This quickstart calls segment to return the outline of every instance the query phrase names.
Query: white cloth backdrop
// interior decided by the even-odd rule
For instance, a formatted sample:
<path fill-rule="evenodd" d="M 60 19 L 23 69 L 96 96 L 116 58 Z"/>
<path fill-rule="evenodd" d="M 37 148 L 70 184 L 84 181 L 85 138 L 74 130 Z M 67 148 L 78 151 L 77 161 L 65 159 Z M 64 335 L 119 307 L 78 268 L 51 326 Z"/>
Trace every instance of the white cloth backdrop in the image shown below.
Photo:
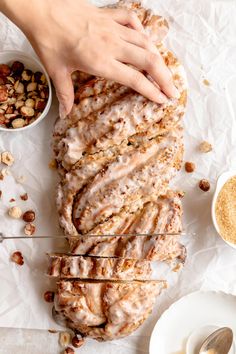
<path fill-rule="evenodd" d="M 188 232 L 196 233 L 196 237 L 189 235 L 184 241 L 188 250 L 188 259 L 184 270 L 178 274 L 170 272 L 167 267 L 159 267 L 156 263 L 155 268 L 160 277 L 167 278 L 170 286 L 157 301 L 153 313 L 143 326 L 131 336 L 122 340 L 101 344 L 91 341 L 78 352 L 82 354 L 104 353 L 123 354 L 148 353 L 149 338 L 153 327 L 159 316 L 169 305 L 182 296 L 197 289 L 218 289 L 236 294 L 236 251 L 227 246 L 217 235 L 211 223 L 210 208 L 215 183 L 218 175 L 229 168 L 236 168 L 236 1 L 198 0 L 149 0 L 142 2 L 168 19 L 171 28 L 166 44 L 181 60 L 186 68 L 189 84 L 189 95 L 188 110 L 185 120 L 185 160 L 194 161 L 197 167 L 196 172 L 188 176 L 183 170 L 176 179 L 174 184 L 187 192 L 184 203 L 185 213 L 185 227 Z M 17 349 L 18 353 L 53 354 L 58 352 L 57 335 L 38 330 L 46 330 L 55 326 L 50 317 L 50 306 L 44 303 L 42 296 L 45 290 L 52 286 L 43 273 L 46 266 L 45 251 L 59 250 L 60 246 L 51 241 L 31 241 L 8 242 L 0 246 L 0 327 L 9 328 L 0 330 L 0 338 L 1 354 L 12 354 Z M 16 161 L 12 169 L 12 176 L 7 177 L 0 185 L 3 195 L 0 205 L 0 231 L 10 235 L 20 235 L 23 225 L 20 221 L 14 221 L 6 216 L 10 198 L 19 199 L 19 195 L 26 191 L 30 197 L 29 201 L 17 203 L 24 209 L 33 208 L 37 211 L 37 233 L 41 235 L 52 234 L 60 234 L 54 202 L 57 175 L 47 167 L 52 155 L 50 148 L 51 130 L 59 108 L 55 98 L 47 119 L 36 128 L 25 133 L 12 134 L 0 132 L 0 151 L 9 150 L 14 154 Z M 18 49 L 31 53 L 32 49 L 20 31 L 0 14 L 0 50 Z M 9 254 L 16 249 L 21 250 L 25 257 L 25 264 L 21 269 L 9 263 Z M 206 154 L 198 153 L 197 146 L 203 140 L 207 140 L 213 144 L 213 152 Z M 200 192 L 197 185 L 200 178 L 208 178 L 211 183 L 211 191 L 207 193 Z M 22 175 L 26 177 L 25 184 L 17 184 L 15 178 Z M 96 5 L 105 5 L 109 1 L 96 1 Z M 210 87 L 203 84 L 204 78 L 210 82 Z M 24 328 L 29 330 L 15 330 L 10 328 Z"/>

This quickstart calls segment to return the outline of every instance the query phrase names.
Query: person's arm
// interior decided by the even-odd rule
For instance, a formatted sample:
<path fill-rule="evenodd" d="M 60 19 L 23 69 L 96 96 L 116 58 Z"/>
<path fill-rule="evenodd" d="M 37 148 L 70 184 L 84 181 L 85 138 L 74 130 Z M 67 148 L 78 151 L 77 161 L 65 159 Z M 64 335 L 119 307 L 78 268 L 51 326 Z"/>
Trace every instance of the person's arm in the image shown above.
<path fill-rule="evenodd" d="M 87 73 L 116 81 L 132 88 L 155 102 L 162 103 L 166 101 L 168 97 L 178 97 L 178 92 L 173 83 L 171 75 L 156 47 L 143 32 L 142 24 L 134 13 L 123 9 L 110 9 L 98 8 L 83 0 L 0 0 L 0 10 L 22 30 L 30 41 L 33 47 L 46 68 L 54 84 L 60 104 L 60 112 L 63 117 L 71 111 L 74 97 L 71 73 L 77 69 Z M 139 69 L 148 72 L 158 85 L 155 85 L 139 71 L 125 64 L 131 64 Z"/>

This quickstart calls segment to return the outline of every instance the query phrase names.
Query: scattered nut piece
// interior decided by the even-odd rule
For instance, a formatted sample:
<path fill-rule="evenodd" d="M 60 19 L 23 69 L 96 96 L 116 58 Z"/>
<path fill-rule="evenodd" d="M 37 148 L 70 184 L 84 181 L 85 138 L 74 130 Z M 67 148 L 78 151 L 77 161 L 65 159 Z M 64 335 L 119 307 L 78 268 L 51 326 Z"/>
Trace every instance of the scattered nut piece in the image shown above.
<path fill-rule="evenodd" d="M 15 199 L 13 198 L 12 197 L 9 201 L 10 203 L 15 202 Z"/>
<path fill-rule="evenodd" d="M 14 159 L 13 154 L 12 156 L 11 152 L 7 151 L 3 152 L 1 154 L 1 159 L 2 163 L 6 164 L 8 166 L 12 166 L 15 160 Z"/>
<path fill-rule="evenodd" d="M 199 184 L 199 188 L 203 191 L 206 192 L 210 190 L 210 184 L 208 180 L 204 179 L 200 180 Z"/>
<path fill-rule="evenodd" d="M 44 300 L 49 303 L 52 303 L 54 300 L 55 293 L 51 291 L 48 291 L 44 293 Z"/>
<path fill-rule="evenodd" d="M 71 347 L 69 347 L 65 349 L 64 354 L 75 354 L 74 348 L 73 350 Z"/>
<path fill-rule="evenodd" d="M 3 168 L 0 172 L 0 180 L 2 180 L 8 175 L 10 175 L 10 172 L 8 168 Z"/>
<path fill-rule="evenodd" d="M 29 210 L 25 212 L 22 217 L 25 222 L 29 223 L 34 221 L 35 219 L 35 212 L 33 210 Z"/>
<path fill-rule="evenodd" d="M 15 206 L 11 207 L 8 211 L 8 215 L 11 217 L 15 219 L 19 219 L 21 217 L 22 213 L 21 209 L 19 208 L 20 207 Z"/>
<path fill-rule="evenodd" d="M 199 148 L 200 152 L 204 153 L 208 153 L 209 152 L 213 150 L 211 149 L 213 149 L 211 144 L 206 141 L 203 141 L 199 146 Z"/>
<path fill-rule="evenodd" d="M 18 176 L 17 178 L 16 176 L 16 181 L 17 183 L 22 184 L 26 182 L 26 177 L 24 176 Z"/>
<path fill-rule="evenodd" d="M 191 173 L 194 172 L 196 167 L 194 163 L 192 162 L 186 162 L 185 165 L 185 170 L 187 173 Z"/>
<path fill-rule="evenodd" d="M 68 346 L 71 342 L 71 334 L 68 332 L 60 332 L 59 337 L 59 342 L 60 346 L 64 348 L 68 347 Z"/>
<path fill-rule="evenodd" d="M 2 197 L 2 191 L 0 189 L 0 200 Z"/>
<path fill-rule="evenodd" d="M 84 338 L 80 337 L 82 338 L 78 338 L 77 336 L 74 336 L 72 339 L 72 345 L 76 348 L 78 348 L 82 346 L 82 344 L 83 346 L 85 342 Z"/>
<path fill-rule="evenodd" d="M 26 201 L 28 200 L 28 194 L 26 193 L 20 196 L 21 200 Z"/>
<path fill-rule="evenodd" d="M 14 119 L 12 122 L 12 127 L 16 129 L 18 128 L 22 128 L 25 124 L 25 120 L 21 118 L 16 118 L 18 119 Z"/>
<path fill-rule="evenodd" d="M 33 223 L 30 223 L 26 224 L 24 228 L 24 232 L 26 236 L 30 236 L 34 235 L 36 228 L 34 224 Z"/>
<path fill-rule="evenodd" d="M 11 261 L 21 266 L 24 264 L 24 259 L 21 252 L 19 251 L 17 251 L 13 253 L 10 258 Z"/>
<path fill-rule="evenodd" d="M 49 329 L 48 332 L 54 334 L 58 333 L 58 331 L 53 329 Z"/>

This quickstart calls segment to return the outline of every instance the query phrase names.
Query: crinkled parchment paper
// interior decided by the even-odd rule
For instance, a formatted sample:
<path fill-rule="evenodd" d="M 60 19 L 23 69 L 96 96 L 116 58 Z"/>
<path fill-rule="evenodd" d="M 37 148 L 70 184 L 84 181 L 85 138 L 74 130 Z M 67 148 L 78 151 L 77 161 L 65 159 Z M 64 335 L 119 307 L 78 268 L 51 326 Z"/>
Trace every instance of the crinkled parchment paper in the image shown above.
<path fill-rule="evenodd" d="M 135 334 L 123 340 L 100 344 L 89 340 L 88 345 L 80 349 L 80 353 L 113 353 L 120 354 L 147 353 L 150 334 L 157 319 L 168 306 L 183 295 L 198 289 L 209 289 L 220 290 L 236 294 L 236 251 L 225 244 L 216 233 L 211 222 L 210 211 L 211 201 L 217 176 L 222 172 L 230 168 L 236 168 L 236 1 L 192 0 L 148 0 L 143 2 L 147 7 L 151 7 L 168 19 L 171 29 L 166 42 L 168 47 L 176 53 L 185 66 L 189 82 L 189 95 L 188 110 L 185 120 L 185 160 L 195 162 L 197 167 L 196 172 L 190 175 L 182 171 L 176 179 L 174 184 L 186 191 L 185 204 L 185 227 L 188 232 L 197 233 L 184 238 L 188 251 L 188 259 L 184 270 L 179 273 L 173 273 L 166 267 L 160 267 L 160 277 L 167 278 L 170 286 L 157 301 L 153 314 Z M 23 222 L 11 219 L 6 215 L 10 199 L 14 197 L 23 210 L 31 208 L 36 209 L 37 219 L 37 234 L 42 235 L 52 234 L 60 235 L 54 201 L 57 177 L 55 172 L 47 168 L 52 156 L 50 145 L 52 126 L 59 110 L 55 99 L 47 118 L 37 127 L 24 133 L 0 133 L 0 150 L 10 150 L 17 160 L 11 170 L 13 176 L 8 176 L 0 185 L 3 195 L 0 205 L 0 230 L 8 235 L 22 235 Z M 10 241 L 0 245 L 0 327 L 8 327 L 46 330 L 55 326 L 50 314 L 50 306 L 41 299 L 44 291 L 55 286 L 45 277 L 46 261 L 45 252 L 58 250 L 63 246 L 53 241 L 26 240 Z M 21 32 L 0 15 L 0 50 L 9 49 L 19 49 L 29 52 L 33 51 Z M 27 336 L 27 340 L 32 337 L 36 344 L 34 349 L 29 343 L 29 352 L 49 354 L 56 353 L 56 340 L 45 348 L 44 340 L 40 340 L 41 332 L 31 332 Z M 25 259 L 25 265 L 20 268 L 9 262 L 9 255 L 16 250 L 21 250 Z M 213 143 L 213 151 L 207 154 L 198 153 L 197 147 L 203 139 Z M 205 194 L 197 186 L 200 178 L 208 178 L 211 183 L 211 191 Z M 14 341 L 24 343 L 28 332 L 16 331 L 14 337 Z M 4 330 L 4 345 L 1 353 L 13 354 Z M 28 192 L 30 198 L 27 202 L 19 201 L 19 195 Z M 25 176 L 26 180 L 23 184 L 15 183 L 18 176 Z M 108 1 L 101 1 L 97 5 L 107 5 Z M 210 85 L 206 86 L 203 80 L 208 80 Z M 24 347 L 24 354 L 28 349 Z"/>

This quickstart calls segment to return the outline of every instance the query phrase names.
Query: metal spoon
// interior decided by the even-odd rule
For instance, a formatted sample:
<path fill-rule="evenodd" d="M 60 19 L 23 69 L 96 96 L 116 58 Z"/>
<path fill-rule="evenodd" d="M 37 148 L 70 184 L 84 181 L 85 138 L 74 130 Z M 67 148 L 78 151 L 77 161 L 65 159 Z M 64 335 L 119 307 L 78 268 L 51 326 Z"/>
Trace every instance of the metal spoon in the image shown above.
<path fill-rule="evenodd" d="M 214 332 L 209 336 L 207 338 L 203 343 L 200 349 L 199 354 L 228 354 L 230 349 L 233 342 L 233 333 L 231 329 L 227 327 L 224 327 L 219 329 Z"/>

